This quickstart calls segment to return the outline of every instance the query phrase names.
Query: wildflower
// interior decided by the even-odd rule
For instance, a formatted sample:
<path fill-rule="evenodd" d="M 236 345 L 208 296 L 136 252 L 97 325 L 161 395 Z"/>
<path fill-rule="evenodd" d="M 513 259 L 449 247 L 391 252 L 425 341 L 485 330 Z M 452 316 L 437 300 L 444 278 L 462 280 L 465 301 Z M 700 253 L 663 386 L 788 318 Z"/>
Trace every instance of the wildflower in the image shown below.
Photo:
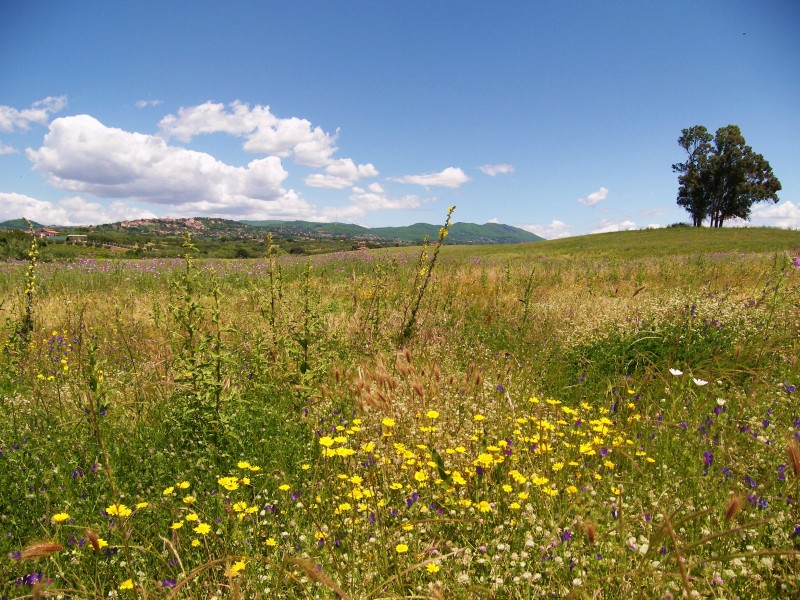
<path fill-rule="evenodd" d="M 391 418 L 387 417 L 382 420 L 383 427 L 384 426 L 388 428 L 391 428 L 395 426 L 395 420 Z"/>
<path fill-rule="evenodd" d="M 435 563 L 429 563 L 426 567 L 427 572 L 432 574 L 437 573 L 440 569 L 439 565 Z"/>
<path fill-rule="evenodd" d="M 170 579 L 166 578 L 161 581 L 161 586 L 165 588 L 172 588 L 176 586 L 177 584 L 177 580 L 175 579 Z"/>
<path fill-rule="evenodd" d="M 175 530 L 180 529 L 183 525 L 183 521 L 179 521 L 173 523 L 170 528 L 173 530 Z"/>
<path fill-rule="evenodd" d="M 191 546 L 193 547 L 197 547 L 201 546 L 201 542 L 197 539 L 193 539 L 191 542 Z"/>
<path fill-rule="evenodd" d="M 69 514 L 64 512 L 60 513 L 58 513 L 54 515 L 53 515 L 51 519 L 53 523 L 59 524 L 64 522 L 70 519 L 71 518 Z"/>
<path fill-rule="evenodd" d="M 228 574 L 229 572 L 230 577 L 235 577 L 239 575 L 245 568 L 246 564 L 244 560 L 240 560 L 235 562 L 230 568 Z"/>
<path fill-rule="evenodd" d="M 189 505 L 193 504 L 196 500 L 195 496 L 189 495 L 188 495 L 183 498 L 183 503 Z"/>
<path fill-rule="evenodd" d="M 479 422 L 485 420 L 486 417 L 484 415 L 480 414 L 475 414 L 473 418 L 475 420 L 473 421 Z"/>
<path fill-rule="evenodd" d="M 426 414 L 426 416 L 430 419 L 436 419 L 439 417 L 439 413 L 435 410 L 429 410 Z"/>
<path fill-rule="evenodd" d="M 132 579 L 129 578 L 124 581 L 119 585 L 119 589 L 122 590 L 126 590 L 133 589 L 134 585 Z"/>
<path fill-rule="evenodd" d="M 319 444 L 327 448 L 331 447 L 335 442 L 334 442 L 333 438 L 332 438 L 328 436 L 323 437 L 319 439 Z"/>
<path fill-rule="evenodd" d="M 186 521 L 193 522 L 199 521 L 199 517 L 200 516 L 195 513 L 189 513 L 185 518 Z"/>
<path fill-rule="evenodd" d="M 236 491 L 239 487 L 239 481 L 234 477 L 222 477 L 218 479 L 218 484 L 224 488 L 229 491 Z"/>
<path fill-rule="evenodd" d="M 141 503 L 137 503 L 135 507 L 137 510 L 146 508 L 150 505 L 149 504 L 148 502 L 139 502 Z"/>
<path fill-rule="evenodd" d="M 704 386 L 708 384 L 708 381 L 701 379 L 697 378 L 693 378 L 692 380 L 696 385 L 700 386 Z"/>
<path fill-rule="evenodd" d="M 173 494 L 175 489 L 174 486 L 170 486 L 170 487 L 165 488 L 162 493 L 162 495 L 166 496 L 171 495 Z"/>
<path fill-rule="evenodd" d="M 408 545 L 404 544 L 405 543 L 401 543 L 396 545 L 395 550 L 398 554 L 406 553 L 409 549 Z"/>
<path fill-rule="evenodd" d="M 478 503 L 477 506 L 480 512 L 485 513 L 493 511 L 492 510 L 492 506 L 485 500 Z"/>
<path fill-rule="evenodd" d="M 197 533 L 202 535 L 206 535 L 211 531 L 211 527 L 209 524 L 205 523 L 200 523 L 195 528 L 194 526 L 193 531 Z"/>
<path fill-rule="evenodd" d="M 281 484 L 278 489 L 281 491 L 289 491 L 291 488 L 291 486 L 287 484 Z"/>
<path fill-rule="evenodd" d="M 277 541 L 273 538 L 271 537 L 266 540 L 266 545 L 270 547 L 274 547 L 277 546 Z"/>
<path fill-rule="evenodd" d="M 132 514 L 132 510 L 123 504 L 113 504 L 106 508 L 106 513 L 110 515 L 123 517 L 127 517 Z"/>
<path fill-rule="evenodd" d="M 175 485 L 179 489 L 187 489 L 189 488 L 191 484 L 187 481 L 183 481 Z"/>
<path fill-rule="evenodd" d="M 683 375 L 683 372 L 681 370 L 673 368 L 670 368 L 669 370 L 671 374 L 675 376 L 679 376 Z"/>

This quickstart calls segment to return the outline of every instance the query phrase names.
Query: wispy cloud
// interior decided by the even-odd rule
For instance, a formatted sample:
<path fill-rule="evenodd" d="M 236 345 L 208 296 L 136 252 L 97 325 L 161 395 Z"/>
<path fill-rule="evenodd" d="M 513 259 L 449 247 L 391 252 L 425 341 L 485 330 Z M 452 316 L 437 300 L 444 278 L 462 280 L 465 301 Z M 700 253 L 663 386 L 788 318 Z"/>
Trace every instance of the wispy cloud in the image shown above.
<path fill-rule="evenodd" d="M 409 175 L 389 179 L 395 182 L 418 185 L 426 187 L 442 187 L 454 189 L 459 187 L 470 180 L 461 168 L 453 167 L 448 167 L 440 172 L 420 175 Z"/>
<path fill-rule="evenodd" d="M 493 177 L 500 174 L 509 174 L 514 173 L 515 169 L 513 165 L 507 164 L 488 164 L 478 167 L 482 172 L 487 175 Z"/>
<path fill-rule="evenodd" d="M 161 100 L 152 99 L 150 100 L 140 100 L 136 101 L 135 106 L 140 109 L 148 107 L 154 107 L 163 104 Z"/>
<path fill-rule="evenodd" d="M 28 130 L 31 124 L 46 125 L 51 115 L 63 109 L 67 104 L 67 96 L 61 96 L 53 97 L 51 96 L 33 103 L 31 107 L 19 110 L 9 106 L 0 105 L 0 131 L 11 132 L 18 130 Z"/>
<path fill-rule="evenodd" d="M 583 198 L 578 199 L 578 203 L 587 206 L 593 206 L 606 199 L 608 195 L 608 191 L 605 187 L 601 187 L 598 191 L 590 193 L 589 195 Z"/>
<path fill-rule="evenodd" d="M 12 146 L 6 145 L 0 141 L 0 155 L 5 155 L 18 153 L 18 150 Z"/>

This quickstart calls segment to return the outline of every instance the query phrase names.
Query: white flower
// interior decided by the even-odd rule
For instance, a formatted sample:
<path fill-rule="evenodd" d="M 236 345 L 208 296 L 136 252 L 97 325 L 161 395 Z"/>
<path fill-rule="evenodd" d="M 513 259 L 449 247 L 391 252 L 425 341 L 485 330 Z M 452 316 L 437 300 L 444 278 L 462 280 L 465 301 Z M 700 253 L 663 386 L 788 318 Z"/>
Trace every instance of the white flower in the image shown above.
<path fill-rule="evenodd" d="M 670 368 L 669 370 L 671 374 L 675 376 L 679 376 L 683 375 L 683 372 L 681 370 L 673 368 Z"/>
<path fill-rule="evenodd" d="M 704 386 L 708 384 L 708 381 L 697 378 L 693 378 L 693 382 L 697 385 L 700 386 Z"/>

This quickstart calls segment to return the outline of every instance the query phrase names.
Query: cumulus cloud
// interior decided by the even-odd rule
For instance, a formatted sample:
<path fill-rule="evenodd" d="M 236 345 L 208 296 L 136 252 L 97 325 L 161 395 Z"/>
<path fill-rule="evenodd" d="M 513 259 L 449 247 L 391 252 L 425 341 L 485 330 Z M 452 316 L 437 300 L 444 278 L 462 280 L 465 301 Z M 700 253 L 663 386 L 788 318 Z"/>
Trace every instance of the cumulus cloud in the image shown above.
<path fill-rule="evenodd" d="M 0 131 L 11 132 L 17 130 L 28 130 L 31 124 L 46 125 L 51 115 L 63 109 L 67 104 L 67 96 L 59 96 L 55 97 L 51 96 L 39 101 L 34 102 L 30 108 L 20 110 L 4 105 L 0 105 Z"/>
<path fill-rule="evenodd" d="M 548 225 L 540 225 L 536 224 L 524 225 L 526 224 L 516 226 L 546 239 L 557 239 L 572 236 L 572 226 L 569 225 L 559 220 L 554 220 Z"/>
<path fill-rule="evenodd" d="M 754 205 L 751 214 L 751 218 L 760 224 L 776 226 L 775 227 L 796 229 L 800 228 L 800 203 L 795 204 L 790 201 L 785 201 L 778 204 L 760 204 Z"/>
<path fill-rule="evenodd" d="M 307 120 L 296 117 L 280 118 L 271 113 L 269 106 L 256 105 L 251 108 L 248 104 L 236 101 L 227 106 L 221 103 L 207 102 L 196 106 L 180 108 L 177 115 L 169 115 L 163 118 L 159 124 L 160 134 L 166 139 L 174 138 L 182 142 L 188 142 L 199 134 L 224 133 L 244 138 L 243 149 L 248 152 L 264 154 L 281 158 L 292 157 L 297 164 L 317 168 L 325 168 L 325 172 L 312 175 L 305 182 L 312 187 L 343 189 L 351 186 L 361 178 L 378 176 L 378 170 L 371 164 L 356 164 L 349 158 L 341 159 L 333 158 L 337 151 L 336 140 L 339 133 L 331 134 Z"/>
<path fill-rule="evenodd" d="M 343 189 L 351 186 L 361 178 L 378 176 L 379 173 L 372 163 L 356 165 L 350 158 L 336 160 L 326 166 L 324 174 L 317 173 L 310 175 L 304 180 L 306 184 L 311 187 L 334 189 Z"/>
<path fill-rule="evenodd" d="M 593 206 L 606 199 L 608 195 L 608 191 L 605 187 L 601 187 L 598 191 L 594 192 L 583 198 L 578 199 L 578 203 L 587 206 Z"/>
<path fill-rule="evenodd" d="M 40 149 L 27 151 L 35 169 L 43 173 L 51 184 L 62 189 L 108 198 L 135 198 L 148 203 L 185 207 L 203 213 L 216 212 L 234 214 L 273 210 L 267 204 L 277 202 L 289 209 L 294 205 L 304 213 L 309 208 L 293 191 L 285 191 L 280 185 L 287 176 L 279 158 L 271 156 L 251 161 L 246 167 L 235 167 L 224 163 L 205 153 L 168 145 L 164 138 L 108 127 L 87 114 L 54 119 Z"/>
<path fill-rule="evenodd" d="M 501 174 L 509 174 L 514 172 L 515 170 L 513 166 L 509 164 L 488 164 L 478 167 L 483 173 L 492 177 Z"/>
<path fill-rule="evenodd" d="M 421 175 L 409 175 L 390 179 L 393 181 L 403 183 L 419 185 L 427 187 L 436 186 L 454 189 L 471 180 L 462 169 L 455 167 L 448 167 L 440 172 Z"/>
<path fill-rule="evenodd" d="M 30 220 L 50 225 L 83 225 L 115 222 L 125 220 L 144 218 L 156 218 L 151 211 L 120 201 L 116 201 L 107 206 L 94 202 L 89 202 L 79 197 L 71 197 L 55 202 L 43 201 L 21 194 L 0 192 L 0 220 L 8 220 L 24 217 Z"/>
<path fill-rule="evenodd" d="M 499 219 L 495 217 L 486 222 L 489 223 L 494 224 L 498 224 L 500 223 Z"/>
<path fill-rule="evenodd" d="M 602 233 L 624 231 L 633 230 L 637 229 L 636 223 L 629 220 L 609 220 L 605 219 L 600 222 L 600 227 L 593 229 L 590 233 L 594 234 L 597 233 Z"/>

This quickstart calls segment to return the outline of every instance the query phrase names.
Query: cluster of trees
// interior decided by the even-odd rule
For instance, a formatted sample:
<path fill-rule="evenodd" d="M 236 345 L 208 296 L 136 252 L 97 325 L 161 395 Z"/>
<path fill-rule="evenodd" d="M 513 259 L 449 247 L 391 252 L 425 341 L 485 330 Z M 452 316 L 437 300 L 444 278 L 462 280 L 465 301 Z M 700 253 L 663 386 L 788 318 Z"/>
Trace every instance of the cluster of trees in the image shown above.
<path fill-rule="evenodd" d="M 776 203 L 781 184 L 774 175 L 768 161 L 746 144 L 738 126 L 730 125 L 719 128 L 713 137 L 704 126 L 697 125 L 683 130 L 678 143 L 687 153 L 687 161 L 672 165 L 673 171 L 679 173 L 679 187 L 677 203 L 689 212 L 694 226 L 700 227 L 707 218 L 711 227 L 721 227 L 726 219 L 737 218 L 748 219 L 753 203 L 771 200 Z"/>

